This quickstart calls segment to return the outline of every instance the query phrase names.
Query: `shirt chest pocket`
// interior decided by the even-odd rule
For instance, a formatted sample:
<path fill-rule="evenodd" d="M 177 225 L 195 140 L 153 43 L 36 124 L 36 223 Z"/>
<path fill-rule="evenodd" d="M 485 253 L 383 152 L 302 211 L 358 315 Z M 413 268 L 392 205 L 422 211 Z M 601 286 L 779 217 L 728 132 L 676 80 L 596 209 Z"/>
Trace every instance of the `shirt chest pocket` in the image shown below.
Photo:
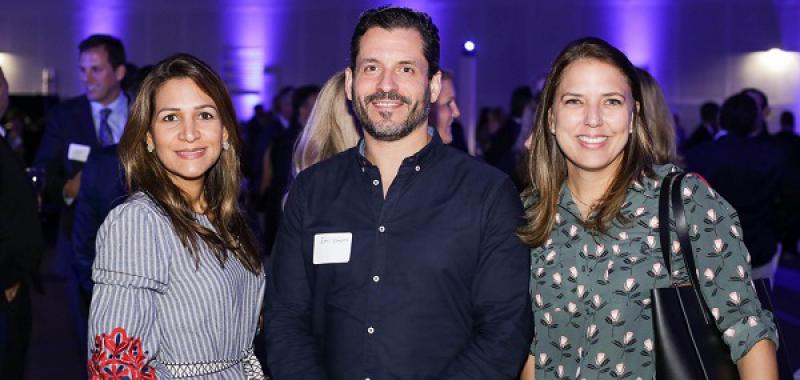
<path fill-rule="evenodd" d="M 650 235 L 643 233 L 630 235 L 626 233 L 623 239 L 618 240 L 611 244 L 611 256 L 607 263 L 598 274 L 598 285 L 606 287 L 610 290 L 610 300 L 615 303 L 629 303 L 634 302 L 645 306 L 649 303 L 650 293 L 653 288 L 668 285 L 668 273 L 661 254 L 657 236 Z"/>

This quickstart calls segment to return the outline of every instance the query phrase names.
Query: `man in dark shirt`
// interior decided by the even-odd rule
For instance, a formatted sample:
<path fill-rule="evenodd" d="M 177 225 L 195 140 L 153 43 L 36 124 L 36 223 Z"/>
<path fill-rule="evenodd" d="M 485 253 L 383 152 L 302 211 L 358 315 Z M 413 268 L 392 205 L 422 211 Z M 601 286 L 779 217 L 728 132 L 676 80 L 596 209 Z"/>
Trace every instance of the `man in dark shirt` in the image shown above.
<path fill-rule="evenodd" d="M 508 176 L 442 143 L 437 133 L 426 128 L 428 108 L 440 96 L 441 84 L 438 31 L 428 15 L 403 8 L 384 7 L 366 11 L 361 17 L 351 42 L 351 66 L 346 71 L 346 90 L 356 116 L 365 133 L 360 145 L 299 173 L 289 194 L 268 273 L 269 307 L 266 324 L 270 369 L 275 379 L 516 379 L 532 340 L 533 324 L 528 293 L 529 253 L 514 234 L 522 219 L 522 205 Z"/>

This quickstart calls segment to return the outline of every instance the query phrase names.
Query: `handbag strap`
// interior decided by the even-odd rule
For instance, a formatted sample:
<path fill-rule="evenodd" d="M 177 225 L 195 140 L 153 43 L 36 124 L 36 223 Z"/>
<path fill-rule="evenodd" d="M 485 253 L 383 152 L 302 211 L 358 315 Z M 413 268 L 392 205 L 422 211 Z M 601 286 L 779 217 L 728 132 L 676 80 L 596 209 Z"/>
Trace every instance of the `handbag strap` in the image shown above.
<path fill-rule="evenodd" d="M 670 185 L 675 177 L 682 174 L 677 172 L 673 172 L 668 174 L 663 178 L 659 195 L 659 209 L 658 213 L 660 245 L 665 265 L 670 278 L 672 277 L 671 260 L 671 247 L 669 234 L 670 230 L 669 215 L 670 211 L 669 207 L 670 193 Z"/>
<path fill-rule="evenodd" d="M 680 173 L 674 172 L 665 176 L 662 183 L 659 198 L 659 227 L 660 243 L 665 265 L 672 280 L 673 274 L 671 262 L 672 252 L 669 235 L 670 230 L 669 215 L 670 208 L 669 204 L 671 199 L 671 210 L 674 217 L 676 232 L 680 245 L 679 254 L 684 260 L 688 277 L 698 302 L 703 309 L 706 324 L 714 323 L 707 305 L 701 293 L 695 261 L 689 233 L 689 228 L 685 213 L 685 209 L 681 193 L 681 183 L 687 172 Z M 672 287 L 677 286 L 673 280 Z"/>

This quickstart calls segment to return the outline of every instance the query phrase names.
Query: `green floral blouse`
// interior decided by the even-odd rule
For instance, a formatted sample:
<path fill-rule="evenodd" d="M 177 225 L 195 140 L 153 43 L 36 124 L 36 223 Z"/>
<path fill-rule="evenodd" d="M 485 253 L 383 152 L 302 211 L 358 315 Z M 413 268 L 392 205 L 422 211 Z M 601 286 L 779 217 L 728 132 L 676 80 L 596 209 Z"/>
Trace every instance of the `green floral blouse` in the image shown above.
<path fill-rule="evenodd" d="M 653 379 L 655 359 L 652 324 L 651 289 L 671 286 L 659 245 L 658 229 L 658 197 L 661 179 L 677 167 L 665 165 L 655 167 L 657 179 L 647 178 L 632 184 L 622 211 L 631 221 L 626 227 L 614 226 L 605 234 L 593 236 L 580 225 L 580 213 L 566 186 L 562 187 L 556 224 L 546 245 L 531 250 L 532 261 L 530 286 L 536 331 L 530 354 L 535 358 L 537 379 Z M 683 181 L 682 191 L 703 294 L 731 351 L 732 360 L 737 361 L 758 341 L 769 338 L 777 345 L 776 329 L 771 312 L 762 309 L 750 281 L 749 254 L 742 240 L 742 232 L 736 211 L 698 175 L 687 175 Z M 678 279 L 687 279 L 683 260 L 675 252 L 680 248 L 673 230 L 673 272 Z"/>

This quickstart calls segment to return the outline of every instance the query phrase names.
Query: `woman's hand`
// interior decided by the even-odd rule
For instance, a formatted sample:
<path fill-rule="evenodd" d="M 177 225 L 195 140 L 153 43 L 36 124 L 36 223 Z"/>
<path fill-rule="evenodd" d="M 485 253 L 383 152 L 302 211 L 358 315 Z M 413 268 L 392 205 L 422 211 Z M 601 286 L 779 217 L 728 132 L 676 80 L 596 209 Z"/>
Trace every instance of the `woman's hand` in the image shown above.
<path fill-rule="evenodd" d="M 9 303 L 13 302 L 21 285 L 21 282 L 17 282 L 17 283 L 10 287 L 6 289 L 5 288 L 4 294 L 7 301 Z"/>
<path fill-rule="evenodd" d="M 737 363 L 738 370 L 741 380 L 753 379 L 766 380 L 779 379 L 776 355 L 776 349 L 774 343 L 766 338 L 756 343 L 747 354 L 744 355 Z"/>
<path fill-rule="evenodd" d="M 520 380 L 535 380 L 535 357 L 529 354 L 525 364 L 520 375 Z"/>

